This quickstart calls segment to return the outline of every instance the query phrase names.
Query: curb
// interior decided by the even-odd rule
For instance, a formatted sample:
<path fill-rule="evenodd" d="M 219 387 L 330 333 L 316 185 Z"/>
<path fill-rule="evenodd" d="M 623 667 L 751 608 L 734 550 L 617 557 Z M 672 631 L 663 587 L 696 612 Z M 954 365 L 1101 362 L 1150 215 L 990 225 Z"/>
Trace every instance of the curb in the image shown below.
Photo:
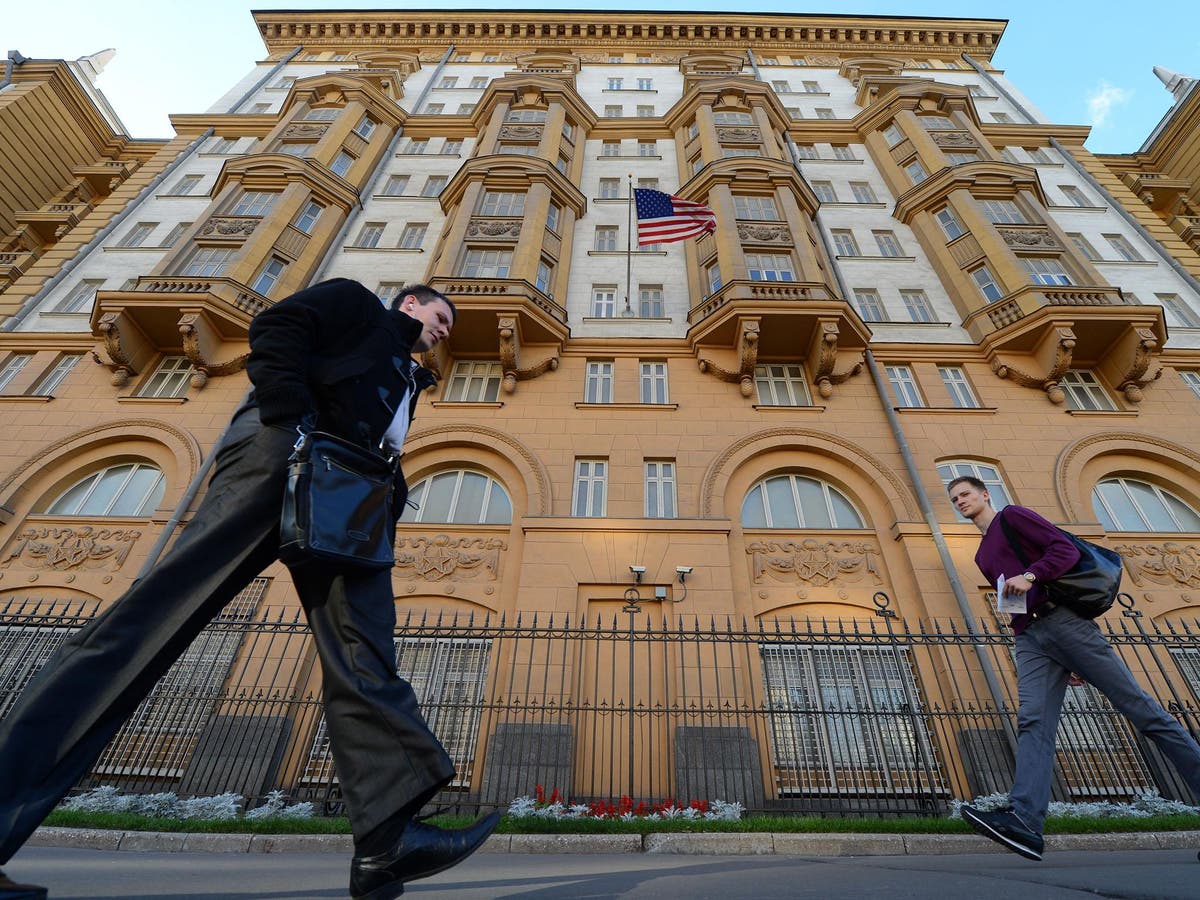
<path fill-rule="evenodd" d="M 503 834 L 491 836 L 479 852 L 492 853 L 526 853 L 615 854 L 642 853 L 688 855 L 756 855 L 817 857 L 954 855 L 1007 852 L 1000 846 L 974 835 L 943 834 L 779 833 L 655 833 L 586 835 L 582 834 Z M 276 835 L 142 832 L 54 827 L 38 828 L 26 844 L 30 846 L 141 852 L 280 853 L 354 853 L 351 835 Z M 1046 839 L 1046 850 L 1074 850 L 1097 851 L 1200 848 L 1200 831 L 1049 835 Z"/>

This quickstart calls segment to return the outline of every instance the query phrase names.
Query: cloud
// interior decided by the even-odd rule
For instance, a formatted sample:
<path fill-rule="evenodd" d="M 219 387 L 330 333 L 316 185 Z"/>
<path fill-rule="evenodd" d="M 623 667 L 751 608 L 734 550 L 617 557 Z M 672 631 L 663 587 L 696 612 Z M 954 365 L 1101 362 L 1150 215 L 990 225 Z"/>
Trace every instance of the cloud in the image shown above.
<path fill-rule="evenodd" d="M 1110 115 L 1115 108 L 1127 104 L 1133 96 L 1133 91 L 1118 87 L 1106 81 L 1102 81 L 1096 89 L 1089 93 L 1086 99 L 1091 126 L 1102 127 L 1106 125 Z"/>

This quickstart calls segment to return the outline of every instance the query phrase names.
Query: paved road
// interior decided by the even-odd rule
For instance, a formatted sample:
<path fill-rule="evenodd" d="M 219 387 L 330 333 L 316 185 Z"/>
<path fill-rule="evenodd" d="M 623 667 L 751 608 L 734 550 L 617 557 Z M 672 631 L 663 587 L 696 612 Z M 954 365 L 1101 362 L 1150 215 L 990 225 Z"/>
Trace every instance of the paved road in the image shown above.
<path fill-rule="evenodd" d="M 865 897 L 884 897 L 888 900 L 955 900 L 1070 900 L 1074 898 L 1200 898 L 1200 867 L 1195 850 L 1140 850 L 1099 852 L 1062 851 L 1037 865 L 1010 854 L 835 858 L 664 855 L 478 854 L 453 870 L 410 886 L 405 896 L 414 900 L 491 900 L 505 897 L 526 900 L 600 900 L 604 898 L 682 898 L 689 900 L 767 900 L 805 898 L 860 900 Z M 346 897 L 347 859 L 333 854 L 288 854 L 115 852 L 31 846 L 5 867 L 10 876 L 50 885 L 52 900 L 328 900 Z"/>

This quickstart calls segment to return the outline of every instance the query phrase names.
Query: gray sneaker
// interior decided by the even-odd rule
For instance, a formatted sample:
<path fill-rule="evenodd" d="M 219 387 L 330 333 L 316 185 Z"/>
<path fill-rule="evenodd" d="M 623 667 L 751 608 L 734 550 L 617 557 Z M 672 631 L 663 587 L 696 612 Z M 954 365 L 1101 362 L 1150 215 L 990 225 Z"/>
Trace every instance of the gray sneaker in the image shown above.
<path fill-rule="evenodd" d="M 969 805 L 963 805 L 960 811 L 963 819 L 969 823 L 977 832 L 1003 845 L 1014 852 L 1028 859 L 1041 861 L 1044 844 L 1042 836 L 1032 831 L 1011 808 L 987 812 L 975 808 Z"/>

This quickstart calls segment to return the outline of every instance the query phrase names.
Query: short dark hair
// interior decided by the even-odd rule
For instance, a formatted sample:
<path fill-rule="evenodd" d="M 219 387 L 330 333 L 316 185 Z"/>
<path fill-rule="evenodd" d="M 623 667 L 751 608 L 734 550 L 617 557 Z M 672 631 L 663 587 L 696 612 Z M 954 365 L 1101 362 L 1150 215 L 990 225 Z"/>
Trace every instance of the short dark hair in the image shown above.
<path fill-rule="evenodd" d="M 946 488 L 948 493 L 952 490 L 955 485 L 961 483 L 966 483 L 980 491 L 987 491 L 986 484 L 980 479 L 974 476 L 964 475 L 955 478 L 948 483 Z"/>
<path fill-rule="evenodd" d="M 404 298 L 410 295 L 415 296 L 421 305 L 425 305 L 433 301 L 443 301 L 451 311 L 453 322 L 457 321 L 457 310 L 453 302 L 442 293 L 425 284 L 415 284 L 402 287 L 392 299 L 390 308 L 398 311 Z"/>

